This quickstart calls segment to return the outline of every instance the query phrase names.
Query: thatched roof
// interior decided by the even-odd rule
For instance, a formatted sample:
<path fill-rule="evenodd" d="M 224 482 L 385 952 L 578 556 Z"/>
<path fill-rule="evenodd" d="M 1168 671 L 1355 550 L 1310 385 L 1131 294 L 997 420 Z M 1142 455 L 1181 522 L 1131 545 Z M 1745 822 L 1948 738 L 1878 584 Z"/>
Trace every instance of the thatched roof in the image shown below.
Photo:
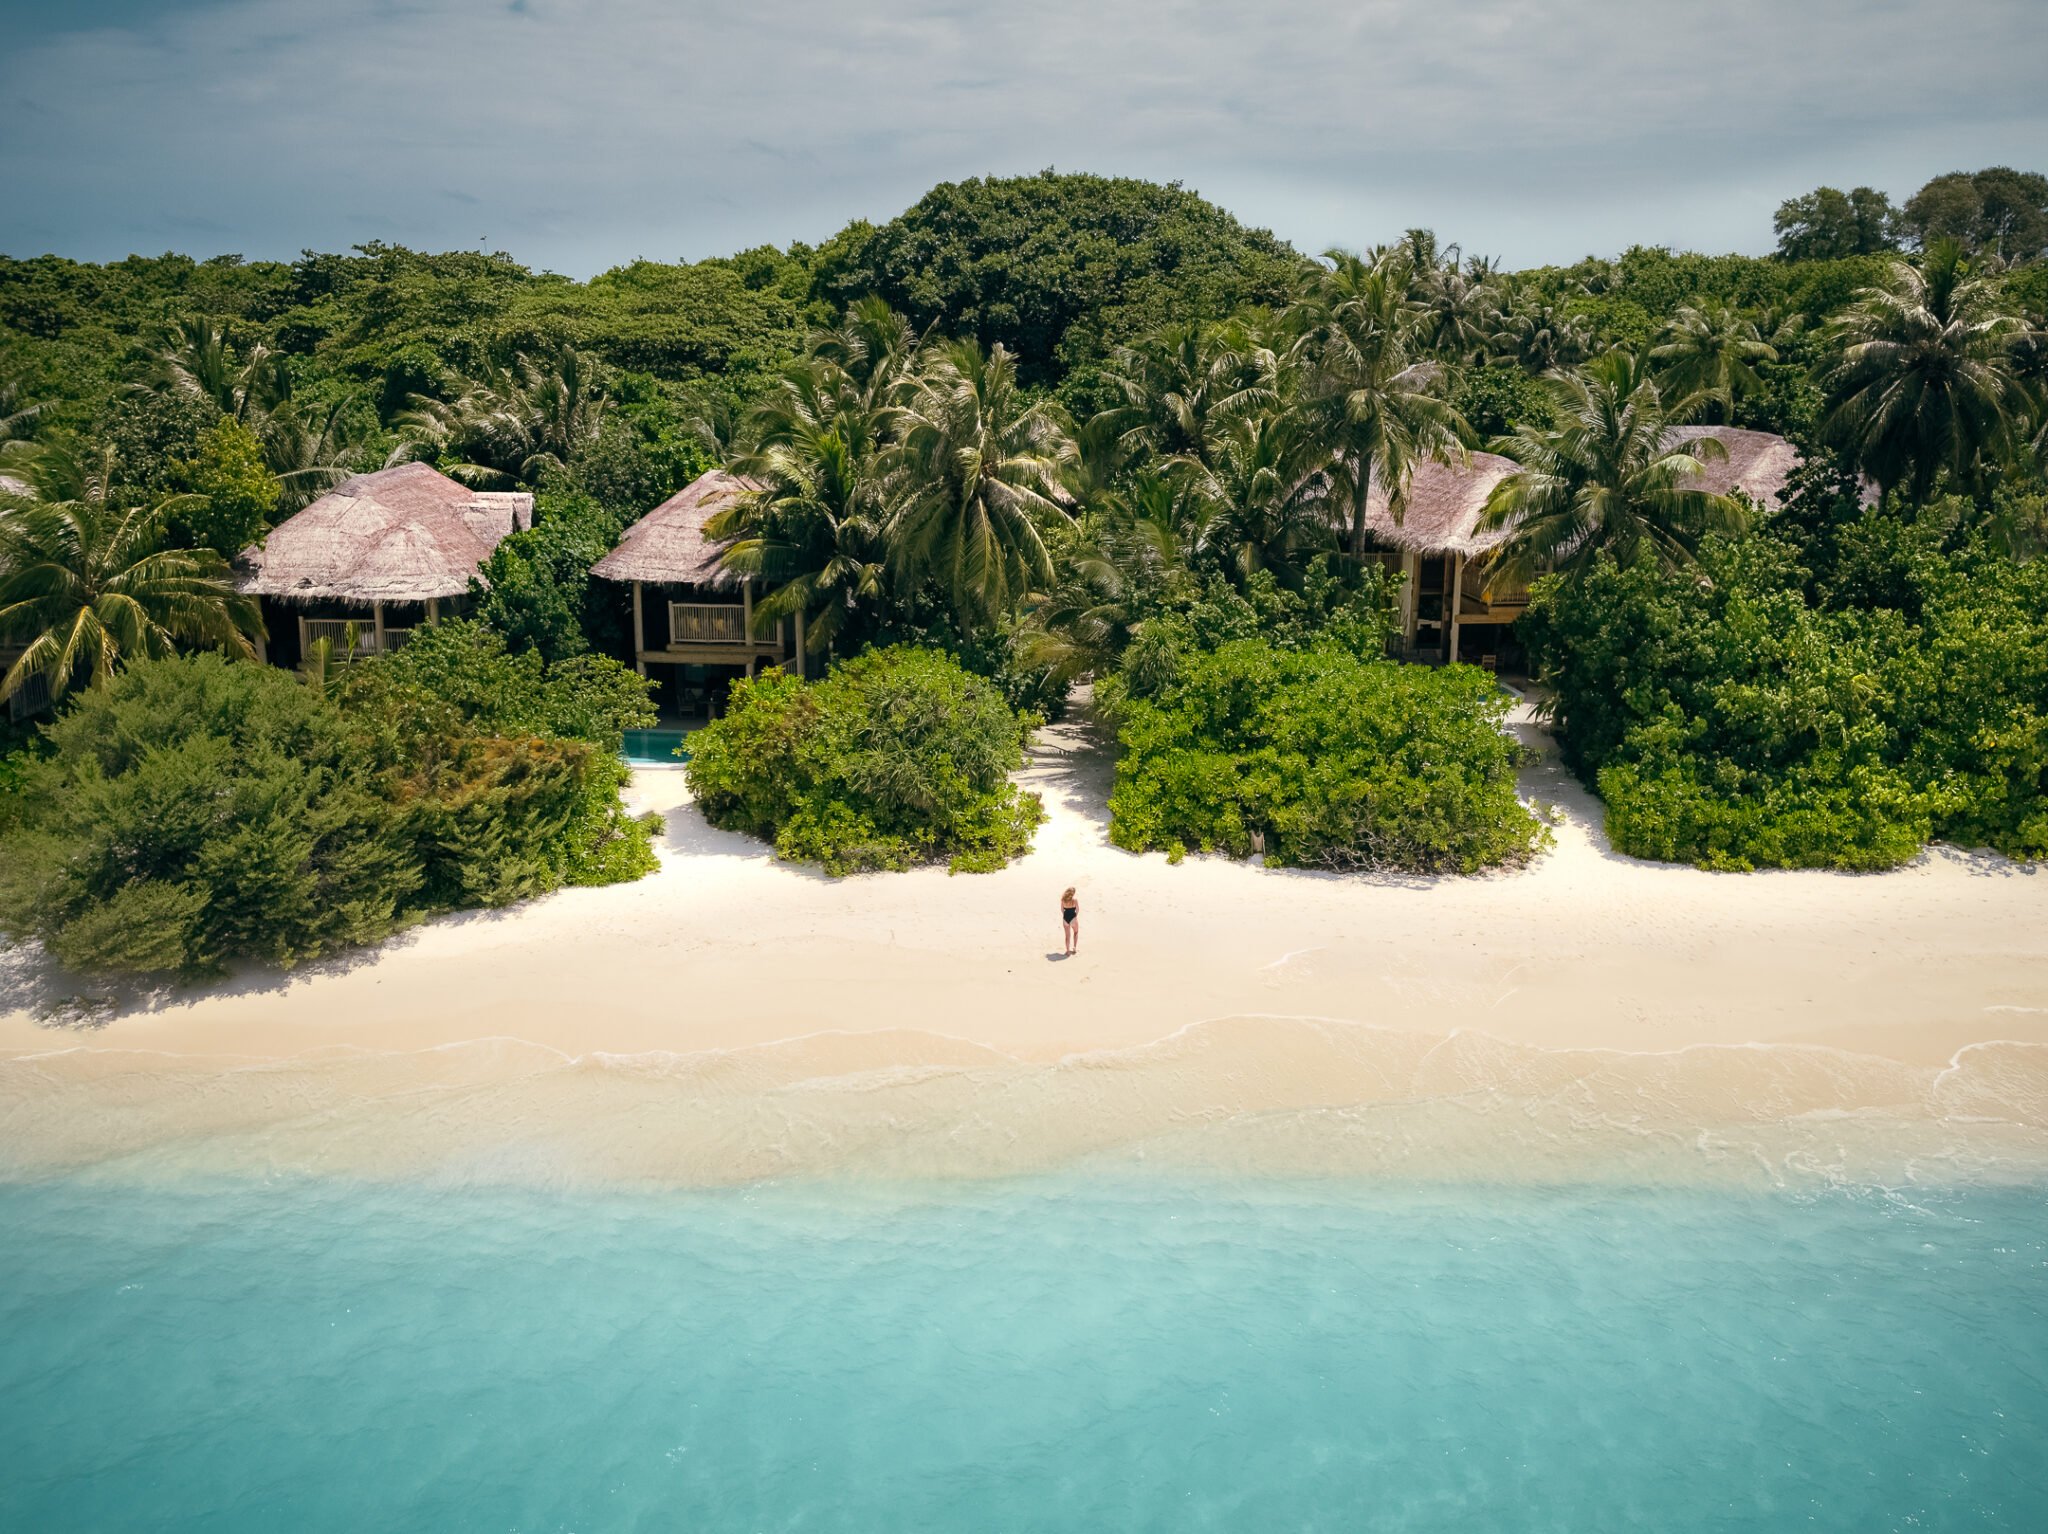
<path fill-rule="evenodd" d="M 1414 467 L 1407 489 L 1404 512 L 1397 525 L 1385 490 L 1375 475 L 1368 502 L 1367 528 L 1375 538 L 1396 548 L 1417 553 L 1453 552 L 1468 555 L 1484 552 L 1505 540 L 1507 529 L 1480 531 L 1479 524 L 1487 499 L 1496 485 L 1519 467 L 1512 460 L 1490 453 L 1472 452 L 1461 462 L 1446 464 L 1426 460 Z"/>
<path fill-rule="evenodd" d="M 466 593 L 481 564 L 510 532 L 531 526 L 533 497 L 525 492 L 475 492 L 423 463 L 410 463 L 351 478 L 270 531 L 263 543 L 242 552 L 240 589 L 246 593 L 300 601 L 416 602 Z"/>
<path fill-rule="evenodd" d="M 742 496 L 764 488 L 758 481 L 717 469 L 698 478 L 648 513 L 626 531 L 619 544 L 593 566 L 592 574 L 614 581 L 689 585 L 718 588 L 736 588 L 739 580 L 717 564 L 725 546 L 706 537 L 705 522 Z"/>
<path fill-rule="evenodd" d="M 1767 509 L 1776 510 L 1790 476 L 1802 460 L 1799 451 L 1788 440 L 1770 433 L 1726 426 L 1676 426 L 1667 428 L 1666 447 L 1673 449 L 1704 438 L 1716 438 L 1726 450 L 1726 459 L 1710 458 L 1703 461 L 1701 474 L 1687 482 L 1688 487 L 1719 495 L 1740 494 Z"/>
<path fill-rule="evenodd" d="M 1512 460 L 1492 454 L 1473 451 L 1465 462 L 1448 465 L 1425 461 L 1411 475 L 1404 518 L 1397 527 L 1385 495 L 1376 481 L 1369 500 L 1368 526 L 1375 539 L 1399 549 L 1428 554 L 1451 552 L 1470 556 L 1486 552 L 1506 540 L 1511 529 L 1480 530 L 1484 507 L 1495 486 L 1519 467 Z M 1690 486 L 1716 494 L 1740 494 L 1768 511 L 1775 511 L 1802 456 L 1791 442 L 1775 434 L 1736 427 L 1695 425 L 1668 427 L 1666 442 L 1670 448 L 1705 437 L 1716 437 L 1726 449 L 1726 459 L 1707 460 Z M 1875 487 L 1865 484 L 1865 504 L 1875 503 Z"/>

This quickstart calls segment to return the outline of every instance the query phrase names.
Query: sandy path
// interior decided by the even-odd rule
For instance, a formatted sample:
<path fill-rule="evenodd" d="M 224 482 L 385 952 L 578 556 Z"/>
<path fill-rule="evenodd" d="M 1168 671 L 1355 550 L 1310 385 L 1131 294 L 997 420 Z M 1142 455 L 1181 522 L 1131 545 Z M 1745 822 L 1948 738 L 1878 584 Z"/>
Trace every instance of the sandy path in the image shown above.
<path fill-rule="evenodd" d="M 1819 1042 L 1929 1065 L 1980 1039 L 2048 1040 L 2048 872 L 1945 849 L 1890 875 L 1710 874 L 1616 857 L 1598 831 L 1598 807 L 1549 762 L 1526 770 L 1525 793 L 1559 807 L 1556 848 L 1527 871 L 1477 879 L 1360 878 L 1271 871 L 1216 859 L 1126 855 L 1106 841 L 1109 754 L 1084 722 L 1046 730 L 1027 775 L 1051 812 L 1031 856 L 995 876 L 949 877 L 942 869 L 835 881 L 772 861 L 757 844 L 711 829 L 690 806 L 680 771 L 640 772 L 630 794 L 669 816 L 661 871 L 633 886 L 563 893 L 507 912 L 440 919 L 366 954 L 281 977 L 264 973 L 168 997 L 122 999 L 96 1031 L 57 1030 L 37 1020 L 69 997 L 103 993 L 21 950 L 0 959 L 0 1055 L 73 1047 L 273 1058 L 333 1045 L 409 1049 L 499 1035 L 571 1053 L 716 1050 L 826 1031 L 935 1033 L 1028 1060 L 1147 1043 L 1200 1019 L 1257 1013 L 1333 1017 L 1437 1033 L 1466 1028 L 1538 1045 L 1665 1051 L 1702 1043 Z M 1085 918 L 1079 958 L 1058 958 L 1057 893 L 1078 884 Z"/>

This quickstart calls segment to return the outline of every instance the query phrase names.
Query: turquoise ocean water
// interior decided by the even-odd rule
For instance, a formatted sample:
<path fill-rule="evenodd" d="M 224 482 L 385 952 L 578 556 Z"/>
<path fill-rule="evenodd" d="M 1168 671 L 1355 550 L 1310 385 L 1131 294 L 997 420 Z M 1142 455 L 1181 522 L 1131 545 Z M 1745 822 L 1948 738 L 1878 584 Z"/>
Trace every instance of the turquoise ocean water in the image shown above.
<path fill-rule="evenodd" d="M 549 1193 L 311 1180 L 160 1186 L 63 1179 L 0 1186 L 0 1529 L 13 1530 L 403 1531 L 1126 1530 L 1732 1531 L 2048 1530 L 2048 1190 L 2003 1187 L 1919 1195 L 1393 1187 L 1348 1182 L 1223 1182 L 1130 1176 L 954 1185 L 773 1187 L 705 1193 Z"/>

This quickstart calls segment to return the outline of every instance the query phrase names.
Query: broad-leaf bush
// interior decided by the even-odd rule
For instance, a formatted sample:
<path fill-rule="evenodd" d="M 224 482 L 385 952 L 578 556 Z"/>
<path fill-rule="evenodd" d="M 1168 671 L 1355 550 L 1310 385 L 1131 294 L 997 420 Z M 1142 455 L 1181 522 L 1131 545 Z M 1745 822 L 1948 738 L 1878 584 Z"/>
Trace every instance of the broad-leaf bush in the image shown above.
<path fill-rule="evenodd" d="M 1169 681 L 1150 697 L 1130 697 L 1120 708 L 1122 752 L 1111 802 L 1111 839 L 1130 850 L 1219 851 L 1240 858 L 1262 849 L 1268 865 L 1337 869 L 1377 868 L 1429 873 L 1465 873 L 1525 863 L 1547 835 L 1515 793 L 1519 747 L 1500 727 L 1510 702 L 1486 673 L 1465 666 L 1436 669 L 1400 665 L 1331 645 L 1289 651 L 1245 638 L 1178 655 Z"/>
<path fill-rule="evenodd" d="M 1026 852 L 1043 814 L 1041 801 L 1012 784 L 1034 717 L 1012 711 L 996 688 L 942 653 L 899 647 L 870 651 L 836 665 L 826 679 L 810 684 L 777 671 L 734 686 L 726 715 L 691 736 L 688 772 L 692 792 L 712 824 L 771 841 L 784 859 L 818 863 L 833 876 L 946 861 L 954 871 L 992 871 Z"/>
<path fill-rule="evenodd" d="M 1967 528 L 1966 506 L 1947 501 L 1910 516 L 1888 506 L 1815 527 L 1796 510 L 1747 540 L 1708 540 L 1698 568 L 1668 573 L 1600 565 L 1575 587 L 1540 581 L 1522 630 L 1550 688 L 1566 760 L 1601 793 L 1614 846 L 1633 855 L 1727 869 L 1774 867 L 1889 868 L 1913 859 L 1930 838 L 1997 849 L 2022 859 L 2048 854 L 2048 562 L 2018 563 Z"/>
<path fill-rule="evenodd" d="M 395 796 L 411 808 L 409 823 L 428 871 L 428 895 L 436 906 L 500 905 L 569 884 L 619 883 L 652 871 L 654 822 L 631 819 L 617 798 L 627 774 L 617 755 L 626 729 L 656 723 L 646 680 L 609 657 L 579 655 L 548 665 L 536 651 L 509 652 L 500 636 L 478 623 L 451 621 L 420 627 L 402 650 L 350 670 L 341 690 L 345 705 Z"/>
<path fill-rule="evenodd" d="M 85 971 L 194 977 L 245 959 L 288 966 L 378 939 L 435 910 L 502 904 L 567 885 L 618 882 L 652 870 L 654 824 L 628 818 L 617 798 L 626 773 L 615 752 L 621 729 L 652 719 L 641 680 L 616 663 L 583 656 L 550 670 L 534 655 L 510 656 L 488 630 L 453 622 L 421 629 L 402 652 L 352 667 L 334 688 L 318 688 L 288 673 L 207 655 L 135 662 L 74 702 L 48 729 L 42 752 L 8 759 L 14 782 L 0 820 L 0 931 L 39 938 L 64 963 Z"/>
<path fill-rule="evenodd" d="M 286 966 L 387 935 L 416 904 L 427 874 L 402 826 L 404 811 L 379 785 L 340 711 L 288 673 L 203 656 L 132 663 L 106 688 L 84 694 L 49 728 L 50 753 L 26 764 L 17 825 L 0 842 L 0 927 L 17 936 L 37 935 L 57 958 L 76 969 L 111 972 L 197 974 L 246 957 Z"/>

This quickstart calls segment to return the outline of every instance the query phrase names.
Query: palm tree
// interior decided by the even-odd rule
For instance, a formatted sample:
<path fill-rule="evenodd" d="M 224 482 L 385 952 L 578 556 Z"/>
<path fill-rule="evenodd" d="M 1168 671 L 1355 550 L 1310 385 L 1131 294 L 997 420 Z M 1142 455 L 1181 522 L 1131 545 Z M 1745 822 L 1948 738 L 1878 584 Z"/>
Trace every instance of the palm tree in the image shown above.
<path fill-rule="evenodd" d="M 1732 497 L 1708 492 L 1696 484 L 1705 461 L 1726 458 L 1726 449 L 1711 437 L 1673 445 L 1662 395 L 1643 363 L 1631 353 L 1615 351 L 1574 374 L 1556 375 L 1560 424 L 1553 428 L 1523 426 L 1494 447 L 1522 467 L 1495 486 L 1481 526 L 1514 530 L 1490 563 L 1491 574 L 1523 583 L 1544 567 L 1556 568 L 1576 580 L 1602 552 L 1627 565 L 1646 559 L 1668 568 L 1691 561 L 1705 533 L 1739 531 L 1748 524 L 1744 504 Z"/>
<path fill-rule="evenodd" d="M 888 562 L 881 510 L 878 455 L 887 410 L 866 408 L 863 388 L 836 362 L 821 359 L 791 369 L 777 392 L 755 410 L 755 449 L 732 462 L 735 471 L 760 481 L 764 488 L 714 516 L 705 530 L 714 538 L 733 540 L 720 559 L 723 567 L 742 575 L 764 577 L 776 587 L 754 605 L 757 625 L 802 613 L 808 619 L 807 648 L 821 653 L 858 625 L 888 596 Z"/>
<path fill-rule="evenodd" d="M 1537 375 L 1578 365 L 1594 348 L 1590 328 L 1582 316 L 1570 314 L 1544 299 L 1534 298 L 1522 303 L 1511 302 L 1502 308 L 1491 344 L 1497 356 L 1517 362 L 1529 372 Z"/>
<path fill-rule="evenodd" d="M 880 298 L 873 295 L 850 305 L 838 327 L 811 335 L 805 349 L 810 360 L 831 364 L 858 395 L 863 408 L 876 412 L 900 405 L 915 383 L 915 370 L 920 340 L 909 320 Z"/>
<path fill-rule="evenodd" d="M 1725 412 L 1732 410 L 1736 395 L 1762 387 L 1754 365 L 1779 359 L 1776 348 L 1763 339 L 1754 321 L 1722 301 L 1708 299 L 1678 308 L 1649 357 L 1659 368 L 1659 384 L 1674 416 L 1717 405 Z"/>
<path fill-rule="evenodd" d="M 262 421 L 259 433 L 267 466 L 285 487 L 279 509 L 280 517 L 295 512 L 354 473 L 347 460 L 363 439 L 354 419 L 355 399 L 339 399 L 323 411 L 286 397 Z"/>
<path fill-rule="evenodd" d="M 447 470 L 455 478 L 478 486 L 538 482 L 549 468 L 559 470 L 595 440 L 609 407 L 602 367 L 594 355 L 563 345 L 547 353 L 516 353 L 510 366 L 468 384 L 452 401 L 415 396 L 400 422 L 415 442 L 437 451 L 463 453 L 469 460 Z"/>
<path fill-rule="evenodd" d="M 1132 346 L 1119 346 L 1113 351 L 1108 376 L 1123 395 L 1124 446 L 1130 451 L 1205 461 L 1212 438 L 1239 416 L 1270 401 L 1273 372 L 1279 365 L 1272 347 L 1241 320 L 1212 325 L 1170 325 Z"/>
<path fill-rule="evenodd" d="M 1101 498 L 1052 590 L 1030 616 L 1020 657 L 1027 666 L 1045 669 L 1055 682 L 1066 683 L 1111 670 L 1148 614 L 1158 609 L 1160 594 L 1187 569 L 1188 559 L 1205 532 L 1209 513 L 1193 477 L 1154 465 L 1127 476 Z"/>
<path fill-rule="evenodd" d="M 1416 308 L 1416 336 L 1418 345 L 1443 357 L 1462 362 L 1479 354 L 1498 321 L 1498 294 L 1482 276 L 1454 265 L 1433 267 L 1423 275 L 1413 295 Z"/>
<path fill-rule="evenodd" d="M 964 615 L 985 619 L 1015 612 L 1034 588 L 1050 580 L 1051 562 L 1037 520 L 1062 515 L 1059 467 L 1072 448 L 1052 406 L 1029 402 L 1018 387 L 1014 357 L 1000 343 L 985 353 L 972 339 L 946 344 L 928 359 L 913 398 L 900 417 L 898 442 L 887 456 L 886 500 L 892 559 L 905 576 L 936 579 Z"/>
<path fill-rule="evenodd" d="M 16 441 L 25 440 L 44 407 L 42 403 L 26 400 L 21 383 L 16 377 L 0 378 L 0 445 Z"/>
<path fill-rule="evenodd" d="M 1203 504 L 1201 546 L 1220 552 L 1242 576 L 1268 570 L 1285 585 L 1299 585 L 1306 557 L 1333 547 L 1337 513 L 1350 477 L 1334 470 L 1328 444 L 1313 417 L 1301 411 L 1274 408 L 1240 419 L 1216 443 L 1209 466 L 1192 465 L 1196 490 Z"/>
<path fill-rule="evenodd" d="M 174 323 L 155 357 L 150 378 L 138 387 L 210 400 L 223 413 L 245 422 L 270 410 L 289 390 L 290 377 L 285 361 L 259 340 L 237 354 L 227 325 L 202 317 L 186 317 Z"/>
<path fill-rule="evenodd" d="M 52 477 L 36 485 L 42 499 L 0 509 L 0 638 L 26 647 L 0 680 L 0 700 L 9 697 L 33 676 L 46 677 L 52 697 L 60 697 L 80 681 L 103 687 L 123 660 L 172 654 L 180 643 L 253 654 L 248 635 L 261 630 L 256 603 L 236 593 L 226 561 L 215 551 L 164 548 L 165 521 L 189 496 L 124 509 L 107 498 L 114 466 L 110 450 L 94 463 L 82 488 L 58 480 L 76 465 L 46 460 Z M 85 492 L 62 500 L 49 496 L 59 486 Z"/>
<path fill-rule="evenodd" d="M 248 426 L 262 444 L 266 465 L 286 487 L 280 510 L 288 513 L 301 507 L 354 472 L 344 461 L 363 435 L 354 429 L 357 400 L 344 398 L 323 409 L 296 399 L 289 361 L 258 341 L 238 353 L 226 324 L 190 316 L 173 324 L 147 378 L 133 388 L 207 400 L 228 416 Z"/>
<path fill-rule="evenodd" d="M 1415 354 L 1414 316 L 1407 303 L 1408 266 L 1400 255 L 1371 264 L 1340 250 L 1326 253 L 1333 267 L 1318 277 L 1295 314 L 1302 331 L 1295 351 L 1308 370 L 1309 409 L 1335 457 L 1349 518 L 1351 554 L 1364 555 L 1370 488 L 1377 479 L 1398 517 L 1415 464 L 1426 459 L 1447 460 L 1460 450 L 1466 428 L 1454 408 L 1440 394 L 1442 367 Z"/>
<path fill-rule="evenodd" d="M 1907 484 L 1915 499 L 1925 499 L 1942 469 L 1973 487 L 1982 475 L 1982 454 L 2010 449 L 2027 396 L 2014 367 L 2014 353 L 2027 331 L 2023 321 L 2003 305 L 1993 281 L 1972 272 L 1957 242 L 1939 241 L 1930 246 L 1920 267 L 1894 260 L 1880 285 L 1863 290 L 1830 328 L 1836 356 L 1826 375 L 1829 409 L 1823 431 L 1885 490 Z"/>

